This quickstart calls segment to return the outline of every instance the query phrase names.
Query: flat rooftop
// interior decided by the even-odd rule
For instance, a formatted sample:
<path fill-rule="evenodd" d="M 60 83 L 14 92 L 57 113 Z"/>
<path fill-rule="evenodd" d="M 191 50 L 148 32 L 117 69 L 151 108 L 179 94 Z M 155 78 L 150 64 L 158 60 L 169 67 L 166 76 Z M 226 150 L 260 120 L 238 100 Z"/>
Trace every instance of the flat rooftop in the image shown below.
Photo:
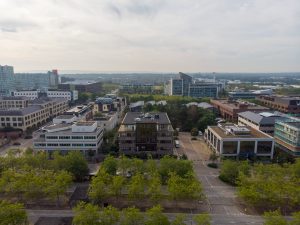
<path fill-rule="evenodd" d="M 0 116 L 24 116 L 32 113 L 37 112 L 41 110 L 41 106 L 37 105 L 31 105 L 33 106 L 24 107 L 26 108 L 16 109 L 10 109 L 0 110 Z"/>
<path fill-rule="evenodd" d="M 74 115 L 60 115 L 56 117 L 54 118 L 56 119 L 70 119 L 74 118 Z"/>
<path fill-rule="evenodd" d="M 70 109 L 67 111 L 65 112 L 70 113 L 76 113 L 81 111 L 87 108 L 89 106 L 84 105 L 80 105 L 75 107 L 74 107 Z"/>
<path fill-rule="evenodd" d="M 145 123 L 152 123 L 167 124 L 171 124 L 171 123 L 167 114 L 167 113 L 158 112 L 152 113 L 148 113 L 132 112 L 127 112 L 122 122 L 122 124 L 126 124 Z"/>
<path fill-rule="evenodd" d="M 263 106 L 257 105 L 256 104 L 244 101 L 234 101 L 225 99 L 221 99 L 217 100 L 213 99 L 215 100 L 211 100 L 211 103 L 216 103 L 225 107 L 235 109 L 241 109 L 243 108 L 253 110 L 257 109 L 258 110 L 269 110 L 268 108 Z"/>
<path fill-rule="evenodd" d="M 91 126 L 96 122 L 94 121 L 81 121 L 83 122 L 78 122 L 74 124 L 77 126 Z"/>
<path fill-rule="evenodd" d="M 221 126 L 223 127 L 215 126 L 210 126 L 211 129 L 217 133 L 220 137 L 224 139 L 229 138 L 273 138 L 268 135 L 251 127 L 247 126 L 237 126 L 238 130 L 239 128 L 241 132 L 245 130 L 245 134 L 234 134 L 230 132 L 226 132 L 226 127 L 235 126 L 232 124 L 225 124 Z M 247 131 L 248 129 L 248 133 Z"/>

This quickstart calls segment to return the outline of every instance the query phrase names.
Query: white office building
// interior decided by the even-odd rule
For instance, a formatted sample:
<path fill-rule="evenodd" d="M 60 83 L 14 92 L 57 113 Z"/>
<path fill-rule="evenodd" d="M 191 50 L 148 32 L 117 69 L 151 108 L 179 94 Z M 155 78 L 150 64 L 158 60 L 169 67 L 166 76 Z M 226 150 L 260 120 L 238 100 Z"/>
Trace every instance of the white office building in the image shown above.
<path fill-rule="evenodd" d="M 51 98 L 65 98 L 69 101 L 73 101 L 78 100 L 78 91 L 75 90 L 71 91 L 65 91 L 49 90 L 45 91 L 37 90 L 24 90 L 22 91 L 14 91 L 13 94 L 14 96 L 21 97 L 27 97 L 31 99 L 32 100 L 37 98 L 41 96 L 45 96 Z"/>
<path fill-rule="evenodd" d="M 34 150 L 41 150 L 45 151 L 50 154 L 54 151 L 59 151 L 64 154 L 70 151 L 81 151 L 84 155 L 89 156 L 91 151 L 94 155 L 99 152 L 102 143 L 103 137 L 103 128 L 97 126 L 97 122 L 93 121 L 84 121 L 86 122 L 64 123 L 53 124 L 42 128 L 40 132 L 38 137 L 34 141 Z"/>

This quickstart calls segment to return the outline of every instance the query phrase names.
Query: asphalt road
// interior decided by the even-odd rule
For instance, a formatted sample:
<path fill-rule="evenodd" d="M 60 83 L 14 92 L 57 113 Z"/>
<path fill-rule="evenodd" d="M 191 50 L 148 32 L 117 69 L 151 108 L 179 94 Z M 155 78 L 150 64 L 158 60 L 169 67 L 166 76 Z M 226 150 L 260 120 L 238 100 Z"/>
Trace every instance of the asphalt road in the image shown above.
<path fill-rule="evenodd" d="M 197 141 L 191 141 L 191 137 L 189 133 L 180 133 L 179 138 L 181 147 L 177 150 L 180 152 L 181 151 L 187 155 L 188 159 L 193 161 L 195 171 L 199 180 L 201 181 L 210 211 L 212 218 L 212 224 L 217 225 L 225 225 L 236 224 L 245 225 L 249 224 L 259 225 L 263 224 L 263 218 L 259 216 L 248 215 L 241 211 L 237 204 L 235 200 L 236 199 L 235 188 L 219 180 L 218 176 L 220 172 L 216 169 L 210 168 L 206 166 L 208 157 L 207 152 L 206 146 L 203 142 L 203 140 Z"/>

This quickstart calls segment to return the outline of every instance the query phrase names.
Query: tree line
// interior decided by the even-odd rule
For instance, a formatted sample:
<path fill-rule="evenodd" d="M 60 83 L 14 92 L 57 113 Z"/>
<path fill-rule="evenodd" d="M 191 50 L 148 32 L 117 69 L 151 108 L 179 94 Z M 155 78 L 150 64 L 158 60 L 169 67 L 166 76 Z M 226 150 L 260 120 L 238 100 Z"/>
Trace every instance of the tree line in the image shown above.
<path fill-rule="evenodd" d="M 16 199 L 20 202 L 25 202 L 36 201 L 42 198 L 56 200 L 57 206 L 60 202 L 60 197 L 63 196 L 67 189 L 72 183 L 74 181 L 82 181 L 88 173 L 88 168 L 87 163 L 83 156 L 78 152 L 72 152 L 65 156 L 61 155 L 57 152 L 53 154 L 52 159 L 49 160 L 47 154 L 42 152 L 33 155 L 30 151 L 21 155 L 17 155 L 10 153 L 5 157 L 0 157 L 0 192 L 8 199 Z"/>
<path fill-rule="evenodd" d="M 296 160 L 295 164 L 285 164 L 281 165 L 277 164 L 257 164 L 251 165 L 247 162 L 237 162 L 228 160 L 223 162 L 220 174 L 220 179 L 237 186 L 238 196 L 251 205 L 252 205 L 259 209 L 268 210 L 273 210 L 280 209 L 281 211 L 286 213 L 300 210 L 300 160 Z"/>
<path fill-rule="evenodd" d="M 196 179 L 191 162 L 187 160 L 179 160 L 166 156 L 158 162 L 151 159 L 149 159 L 145 162 L 139 159 L 130 159 L 124 156 L 119 159 L 116 159 L 111 156 L 108 156 L 103 163 L 97 176 L 93 178 L 89 190 L 89 196 L 94 203 L 102 202 L 110 197 L 118 198 L 125 195 L 130 200 L 150 199 L 153 203 L 157 203 L 165 198 L 176 200 L 199 199 L 203 198 L 202 189 L 200 182 Z"/>
<path fill-rule="evenodd" d="M 113 207 L 109 206 L 101 210 L 98 206 L 81 202 L 74 209 L 75 215 L 73 219 L 73 224 L 76 225 L 159 225 L 186 225 L 186 214 L 178 214 L 173 220 L 169 220 L 167 216 L 163 213 L 163 208 L 159 205 L 154 206 L 143 213 L 138 209 L 134 207 L 126 208 L 122 210 L 119 210 Z M 198 225 L 210 225 L 210 216 L 207 214 L 199 214 L 194 216 L 193 217 L 193 221 Z"/>

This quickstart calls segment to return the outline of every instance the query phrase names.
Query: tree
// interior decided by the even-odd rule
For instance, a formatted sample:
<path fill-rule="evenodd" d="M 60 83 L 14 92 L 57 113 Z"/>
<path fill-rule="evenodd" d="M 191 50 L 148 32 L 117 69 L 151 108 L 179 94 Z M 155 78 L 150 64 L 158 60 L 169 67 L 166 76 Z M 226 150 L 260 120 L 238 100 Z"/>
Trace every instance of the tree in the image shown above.
<path fill-rule="evenodd" d="M 157 205 L 146 211 L 147 217 L 145 224 L 146 225 L 170 225 L 170 223 L 166 215 L 163 214 L 162 209 L 160 205 Z"/>
<path fill-rule="evenodd" d="M 211 219 L 209 215 L 210 214 L 197 214 L 199 215 L 195 215 L 193 218 L 194 222 L 195 220 L 196 225 L 210 225 L 211 223 L 210 221 Z"/>
<path fill-rule="evenodd" d="M 198 136 L 198 132 L 199 132 L 197 128 L 192 128 L 191 131 L 191 135 L 194 136 Z"/>
<path fill-rule="evenodd" d="M 175 218 L 171 223 L 171 225 L 185 225 L 187 224 L 183 221 L 186 219 L 186 215 L 182 214 L 178 214 L 178 216 L 177 214 Z"/>
<path fill-rule="evenodd" d="M 143 215 L 140 211 L 140 210 L 134 207 L 130 207 L 123 210 L 123 215 L 121 220 L 120 225 L 144 225 L 145 221 L 143 220 L 145 220 Z"/>
<path fill-rule="evenodd" d="M 0 225 L 26 225 L 28 224 L 28 220 L 26 212 L 23 205 L 18 203 L 17 204 L 13 204 L 5 201 L 0 201 Z"/>
<path fill-rule="evenodd" d="M 100 225 L 115 225 L 119 222 L 120 218 L 120 214 L 118 210 L 115 208 L 111 206 L 109 206 L 105 208 L 104 209 L 100 214 Z"/>
<path fill-rule="evenodd" d="M 112 181 L 110 187 L 111 195 L 116 197 L 117 199 L 120 195 L 121 197 L 122 192 L 122 188 L 123 188 L 125 182 L 125 178 L 122 176 L 113 176 Z"/>
<path fill-rule="evenodd" d="M 110 194 L 109 186 L 111 182 L 111 176 L 104 170 L 100 170 L 96 177 L 93 178 L 91 183 L 89 187 L 89 191 L 88 193 L 89 197 L 94 201 L 92 202 L 100 202 L 104 200 L 111 195 Z"/>
<path fill-rule="evenodd" d="M 249 174 L 250 168 L 250 166 L 247 161 L 237 162 L 238 161 L 226 160 L 222 163 L 220 175 L 219 177 L 222 181 L 227 182 L 233 185 L 235 185 L 237 184 L 237 180 L 240 173 L 247 174 Z"/>
<path fill-rule="evenodd" d="M 129 160 L 126 156 L 125 156 L 123 154 L 118 162 L 118 168 L 121 170 L 123 177 L 130 168 L 131 164 L 130 158 Z"/>
<path fill-rule="evenodd" d="M 128 197 L 131 199 L 135 200 L 142 199 L 144 196 L 145 184 L 145 180 L 142 174 L 138 173 L 132 177 L 128 187 Z"/>
<path fill-rule="evenodd" d="M 161 182 L 160 177 L 157 173 L 156 175 L 152 175 L 148 183 L 148 195 L 149 195 L 151 200 L 156 203 L 160 200 L 162 195 L 161 188 Z"/>
<path fill-rule="evenodd" d="M 70 152 L 66 157 L 65 155 L 66 161 L 66 170 L 73 174 L 76 180 L 78 181 L 82 181 L 84 178 L 84 177 L 88 175 L 89 170 L 87 162 L 83 155 L 80 152 L 76 151 L 72 151 L 74 152 Z"/>
<path fill-rule="evenodd" d="M 168 185 L 168 190 L 170 194 L 170 197 L 175 200 L 184 199 L 198 199 L 202 197 L 202 188 L 199 182 L 196 178 L 192 177 L 187 178 L 183 178 L 174 173 L 171 173 L 170 177 L 167 183 Z"/>
<path fill-rule="evenodd" d="M 100 218 L 99 207 L 91 204 L 89 203 L 80 202 L 73 210 L 74 212 L 74 217 L 72 223 L 74 225 L 100 225 Z"/>
<path fill-rule="evenodd" d="M 265 212 L 264 214 L 264 218 L 265 220 L 264 225 L 288 225 L 287 221 L 286 221 L 282 215 L 281 215 L 279 210 L 275 210 L 277 211 L 269 212 Z"/>
<path fill-rule="evenodd" d="M 300 223 L 300 210 L 299 212 L 293 213 L 293 219 L 290 223 L 290 225 L 299 225 Z"/>
<path fill-rule="evenodd" d="M 217 159 L 218 160 L 219 157 L 218 156 L 215 151 L 214 152 L 210 154 L 209 159 L 210 160 L 214 163 Z"/>
<path fill-rule="evenodd" d="M 111 156 L 107 156 L 102 164 L 102 168 L 106 170 L 106 172 L 110 174 L 111 175 L 116 175 L 117 170 L 118 166 L 118 161 L 114 157 L 110 155 Z"/>

